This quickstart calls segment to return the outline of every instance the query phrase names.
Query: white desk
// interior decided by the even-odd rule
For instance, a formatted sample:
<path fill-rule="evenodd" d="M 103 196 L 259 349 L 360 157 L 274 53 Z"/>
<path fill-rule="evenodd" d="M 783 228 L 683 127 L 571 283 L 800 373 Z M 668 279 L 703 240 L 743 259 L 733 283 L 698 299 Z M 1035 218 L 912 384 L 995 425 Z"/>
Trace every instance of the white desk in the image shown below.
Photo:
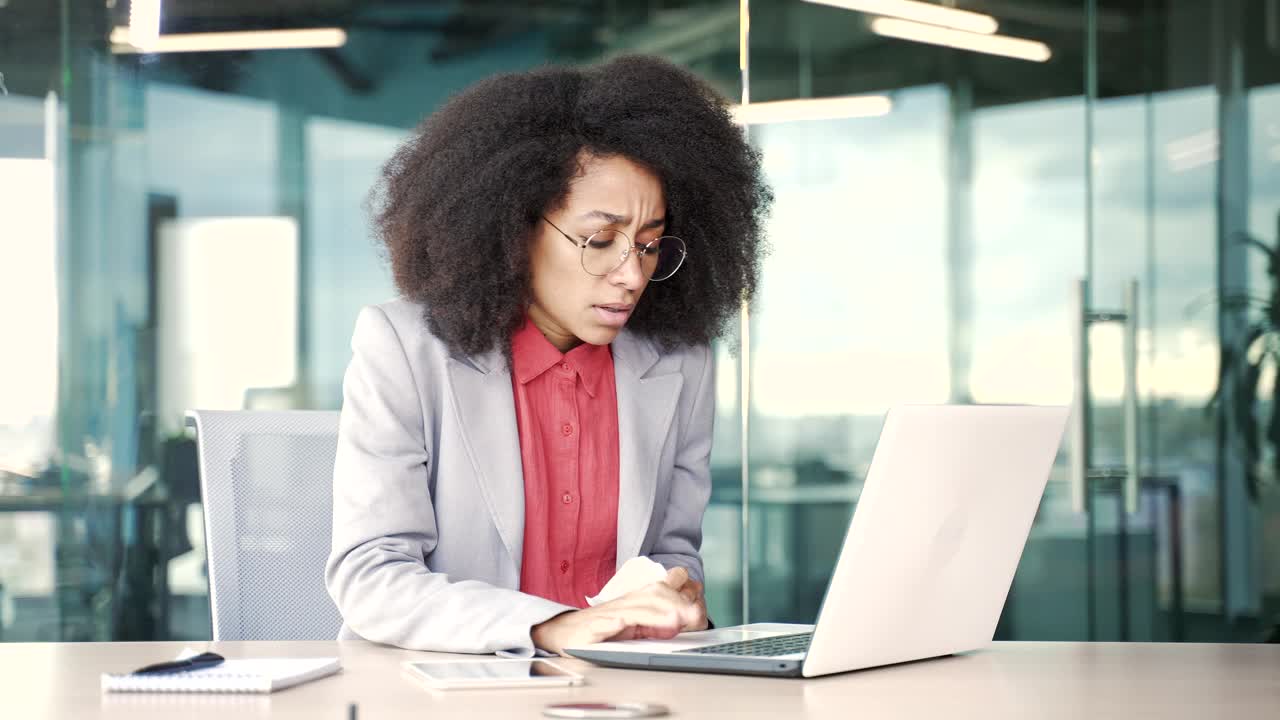
<path fill-rule="evenodd" d="M 634 700 L 666 702 L 680 718 L 839 718 L 843 720 L 881 720 L 889 718 L 1124 718 L 1268 720 L 1280 719 L 1280 645 L 1233 645 L 998 643 L 981 653 L 809 680 L 794 680 L 599 669 L 578 661 L 561 660 L 587 675 L 588 686 L 531 691 L 457 691 L 433 694 L 400 674 L 399 661 L 428 655 L 360 642 L 229 642 L 197 644 L 234 657 L 341 655 L 344 666 L 342 674 L 266 696 L 225 696 L 100 694 L 99 672 L 125 670 L 175 655 L 183 643 L 0 644 L 0 717 L 26 720 L 41 718 L 204 718 L 259 717 L 346 720 L 348 703 L 358 702 L 360 720 L 538 718 L 543 705 L 554 701 Z"/>

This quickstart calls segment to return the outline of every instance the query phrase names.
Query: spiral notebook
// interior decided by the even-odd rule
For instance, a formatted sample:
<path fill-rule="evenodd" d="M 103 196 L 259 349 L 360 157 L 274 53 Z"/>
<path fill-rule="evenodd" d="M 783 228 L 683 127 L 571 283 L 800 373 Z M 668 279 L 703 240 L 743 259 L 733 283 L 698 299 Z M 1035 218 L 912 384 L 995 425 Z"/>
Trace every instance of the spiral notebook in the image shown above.
<path fill-rule="evenodd" d="M 101 687 L 104 692 L 169 692 L 192 693 L 268 693 L 334 674 L 342 668 L 338 658 L 272 658 L 232 659 L 214 667 L 191 671 L 159 675 L 101 674 Z"/>

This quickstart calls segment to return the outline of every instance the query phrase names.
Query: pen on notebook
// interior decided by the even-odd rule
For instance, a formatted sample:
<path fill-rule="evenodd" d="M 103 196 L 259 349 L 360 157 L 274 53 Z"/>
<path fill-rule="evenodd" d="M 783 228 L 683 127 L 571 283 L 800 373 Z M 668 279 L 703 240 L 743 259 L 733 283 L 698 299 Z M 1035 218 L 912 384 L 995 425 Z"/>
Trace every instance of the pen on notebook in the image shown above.
<path fill-rule="evenodd" d="M 132 675 L 163 674 L 190 671 L 215 666 L 224 662 L 224 658 L 218 654 L 210 652 L 206 652 L 189 658 L 173 661 L 158 663 L 146 666 L 133 671 Z"/>

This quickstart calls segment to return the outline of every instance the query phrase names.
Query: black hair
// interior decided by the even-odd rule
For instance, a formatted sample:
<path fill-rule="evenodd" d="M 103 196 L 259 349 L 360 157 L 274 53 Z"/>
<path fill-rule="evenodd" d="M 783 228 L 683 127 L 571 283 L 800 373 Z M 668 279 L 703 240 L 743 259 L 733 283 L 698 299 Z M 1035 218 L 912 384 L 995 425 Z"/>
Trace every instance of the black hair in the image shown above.
<path fill-rule="evenodd" d="M 530 294 L 529 244 L 540 216 L 562 203 L 584 157 L 622 156 L 651 169 L 661 179 L 667 203 L 667 233 L 684 238 L 689 253 L 685 263 L 671 279 L 649 285 L 627 327 L 668 347 L 709 342 L 756 292 L 764 242 L 762 225 L 773 197 L 762 176 L 759 155 L 730 117 L 725 100 L 695 75 L 664 60 L 646 56 L 626 56 L 592 67 L 549 66 L 526 72 L 499 75 L 478 82 L 430 114 L 387 163 L 371 197 L 376 232 L 389 257 L 395 284 L 402 295 L 422 305 L 429 328 L 453 350 L 475 355 L 498 347 L 508 351 L 510 337 L 521 325 Z"/>

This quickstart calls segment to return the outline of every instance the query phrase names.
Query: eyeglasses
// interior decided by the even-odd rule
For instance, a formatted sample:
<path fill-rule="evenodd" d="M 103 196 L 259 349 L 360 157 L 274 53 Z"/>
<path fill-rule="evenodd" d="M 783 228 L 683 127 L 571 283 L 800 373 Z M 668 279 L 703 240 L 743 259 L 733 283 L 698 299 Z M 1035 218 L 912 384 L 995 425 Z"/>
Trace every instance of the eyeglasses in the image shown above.
<path fill-rule="evenodd" d="M 687 254 L 685 243 L 680 238 L 673 236 L 662 236 L 642 245 L 635 245 L 627 234 L 616 230 L 600 230 L 583 239 L 577 239 L 562 230 L 548 219 L 541 218 L 581 250 L 581 263 L 584 270 L 593 276 L 606 276 L 618 269 L 626 262 L 632 251 L 636 252 L 642 272 L 650 281 L 660 281 L 670 278 L 681 266 Z"/>

